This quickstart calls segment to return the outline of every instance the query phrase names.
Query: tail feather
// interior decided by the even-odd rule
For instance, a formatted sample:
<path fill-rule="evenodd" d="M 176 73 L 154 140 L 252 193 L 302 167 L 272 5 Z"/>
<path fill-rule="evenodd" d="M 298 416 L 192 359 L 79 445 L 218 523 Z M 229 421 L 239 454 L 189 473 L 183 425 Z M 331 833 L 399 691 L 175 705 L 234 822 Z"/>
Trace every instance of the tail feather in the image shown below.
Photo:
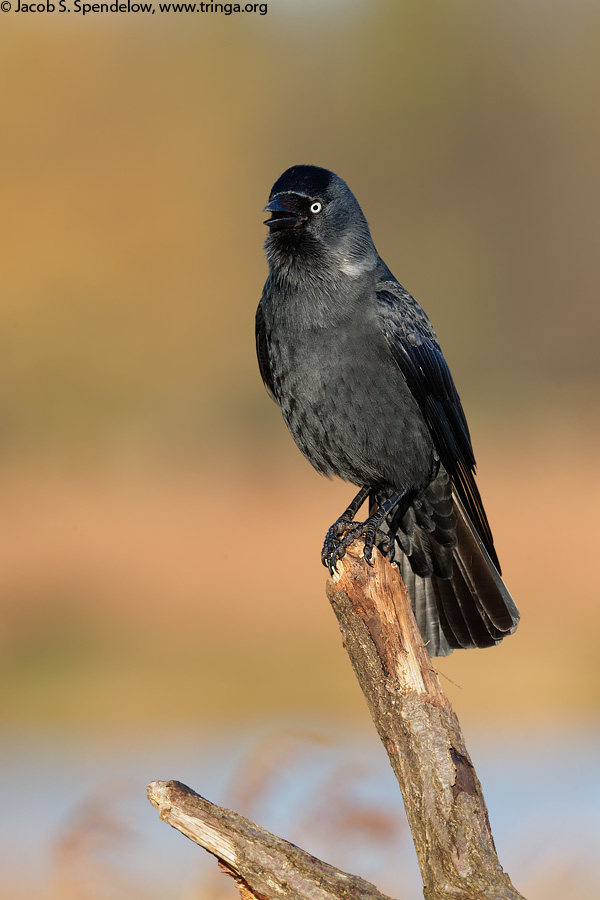
<path fill-rule="evenodd" d="M 476 531 L 462 502 L 453 489 L 449 478 L 442 469 L 415 510 L 405 512 L 401 522 L 393 519 L 387 524 L 390 532 L 396 534 L 395 559 L 408 590 L 418 626 L 431 656 L 444 656 L 459 648 L 489 647 L 498 644 L 506 636 L 515 631 L 519 621 L 519 612 L 487 550 Z"/>
<path fill-rule="evenodd" d="M 439 602 L 436 587 L 437 580 L 430 577 L 423 578 L 414 572 L 407 557 L 401 553 L 396 559 L 403 581 L 407 588 L 411 601 L 416 621 L 430 656 L 445 656 L 450 654 L 453 649 L 446 639 L 439 613 Z"/>
<path fill-rule="evenodd" d="M 461 570 L 469 574 L 469 578 L 476 588 L 474 592 L 482 609 L 489 618 L 490 626 L 496 630 L 501 639 L 508 634 L 514 633 L 518 624 L 520 615 L 515 603 L 471 522 L 467 513 L 458 497 L 454 495 L 454 500 L 457 517 L 457 550 L 455 560 Z"/>

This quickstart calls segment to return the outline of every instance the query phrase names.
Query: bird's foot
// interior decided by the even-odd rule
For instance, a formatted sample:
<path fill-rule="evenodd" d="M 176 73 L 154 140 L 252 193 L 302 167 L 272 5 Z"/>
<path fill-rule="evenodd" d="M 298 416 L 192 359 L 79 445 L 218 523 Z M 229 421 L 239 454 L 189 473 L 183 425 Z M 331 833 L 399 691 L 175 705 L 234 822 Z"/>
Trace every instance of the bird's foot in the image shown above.
<path fill-rule="evenodd" d="M 346 549 L 356 538 L 357 534 L 357 529 L 360 530 L 363 523 L 350 521 L 342 516 L 329 528 L 325 538 L 321 554 L 322 563 L 329 569 L 331 576 L 335 573 L 337 566 L 337 562 L 345 555 Z"/>
<path fill-rule="evenodd" d="M 382 531 L 379 527 L 380 521 L 378 517 L 374 516 L 373 518 L 366 521 L 363 526 L 363 533 L 365 538 L 364 557 L 368 564 L 373 568 L 372 556 L 373 548 L 376 546 L 384 556 L 392 559 L 395 545 L 394 540 L 387 531 Z"/>
<path fill-rule="evenodd" d="M 364 522 L 352 521 L 369 494 L 369 488 L 363 487 L 358 493 L 348 508 L 329 529 L 326 535 L 321 555 L 322 561 L 333 577 L 337 568 L 337 563 L 345 555 L 347 548 L 356 540 L 364 536 L 364 559 L 372 567 L 372 553 L 375 545 L 392 562 L 394 558 L 395 542 L 394 537 L 382 529 L 386 519 L 396 508 L 405 496 L 405 491 L 397 491 L 380 505 L 378 509 Z"/>
<path fill-rule="evenodd" d="M 356 514 L 369 495 L 369 487 L 362 487 L 345 511 L 329 529 L 326 535 L 321 555 L 322 562 L 329 570 L 333 576 L 337 562 L 345 553 L 346 548 L 355 539 L 354 535 L 346 541 L 346 535 L 355 531 L 357 527 L 362 527 L 362 523 L 354 521 Z"/>
<path fill-rule="evenodd" d="M 394 546 L 394 541 L 387 533 L 378 529 L 376 523 L 372 523 L 368 520 L 364 522 L 343 522 L 339 520 L 328 530 L 321 555 L 323 564 L 329 569 L 330 575 L 334 575 L 337 569 L 337 564 L 344 556 L 348 547 L 356 540 L 364 537 L 365 541 L 364 550 L 364 558 L 369 565 L 373 567 L 372 556 L 374 546 L 378 547 L 384 555 L 389 555 Z"/>

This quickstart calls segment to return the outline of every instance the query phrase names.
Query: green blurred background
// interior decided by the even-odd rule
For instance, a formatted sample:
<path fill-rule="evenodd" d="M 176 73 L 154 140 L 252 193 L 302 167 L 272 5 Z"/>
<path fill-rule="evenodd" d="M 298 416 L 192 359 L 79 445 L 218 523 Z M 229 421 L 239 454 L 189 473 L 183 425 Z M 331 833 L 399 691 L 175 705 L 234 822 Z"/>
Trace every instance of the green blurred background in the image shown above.
<path fill-rule="evenodd" d="M 32 766 L 50 776 L 46 747 L 76 747 L 79 762 L 104 747 L 117 768 L 120 754 L 159 744 L 201 748 L 204 734 L 224 744 L 282 723 L 319 722 L 361 735 L 371 727 L 325 596 L 319 554 L 323 533 L 353 493 L 349 486 L 319 479 L 295 448 L 260 381 L 254 355 L 253 317 L 266 273 L 261 211 L 273 182 L 290 164 L 307 162 L 331 168 L 347 180 L 364 208 L 381 256 L 432 317 L 466 409 L 479 463 L 479 480 L 507 582 L 523 613 L 519 632 L 495 650 L 456 654 L 438 665 L 468 738 L 518 744 L 524 734 L 541 756 L 555 739 L 599 732 L 600 688 L 597 659 L 598 605 L 599 393 L 600 6 L 581 0 L 358 3 L 269 0 L 267 15 L 4 13 L 0 20 L 2 214 L 0 332 L 0 703 L 13 758 L 33 746 Z M 112 896 L 109 877 L 96 894 L 48 878 L 41 896 Z M 565 896 L 554 871 L 550 885 L 530 877 L 530 896 Z M 581 881 L 570 880 L 570 897 L 593 897 Z M 181 776 L 171 769 L 149 773 L 154 778 Z M 18 876 L 5 875 L 16 897 Z"/>

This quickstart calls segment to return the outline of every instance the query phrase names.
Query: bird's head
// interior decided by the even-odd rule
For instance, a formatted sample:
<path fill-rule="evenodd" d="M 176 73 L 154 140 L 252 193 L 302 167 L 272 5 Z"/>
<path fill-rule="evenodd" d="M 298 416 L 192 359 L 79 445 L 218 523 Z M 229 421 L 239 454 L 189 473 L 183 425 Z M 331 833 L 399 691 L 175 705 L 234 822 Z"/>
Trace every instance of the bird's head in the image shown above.
<path fill-rule="evenodd" d="M 378 258 L 372 241 L 367 222 L 355 197 L 345 182 L 335 174 L 325 169 L 308 165 L 296 165 L 286 170 L 274 184 L 264 211 L 270 213 L 270 218 L 265 221 L 270 231 L 265 244 L 270 265 L 285 266 L 310 262 L 328 268 L 332 267 L 352 277 L 374 268 Z"/>

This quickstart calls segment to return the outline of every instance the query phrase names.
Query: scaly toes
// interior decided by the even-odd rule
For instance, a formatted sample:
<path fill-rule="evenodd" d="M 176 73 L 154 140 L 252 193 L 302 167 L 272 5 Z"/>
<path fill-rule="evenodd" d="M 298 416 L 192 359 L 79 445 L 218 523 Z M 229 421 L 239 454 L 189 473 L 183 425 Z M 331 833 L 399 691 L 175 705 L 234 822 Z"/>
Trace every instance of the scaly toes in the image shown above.
<path fill-rule="evenodd" d="M 373 567 L 372 556 L 373 549 L 375 540 L 375 531 L 369 528 L 367 528 L 365 532 L 364 557 L 369 566 Z"/>
<path fill-rule="evenodd" d="M 326 536 L 321 555 L 322 562 L 328 568 L 331 575 L 333 576 L 337 569 L 337 564 L 344 556 L 348 547 L 352 544 L 354 540 L 362 535 L 363 531 L 363 523 L 357 522 L 350 522 L 345 524 L 343 536 L 340 537 L 335 534 L 337 523 L 330 528 Z"/>
<path fill-rule="evenodd" d="M 333 577 L 337 569 L 337 564 L 344 556 L 348 547 L 357 539 L 364 536 L 364 557 L 368 565 L 373 567 L 372 554 L 375 546 L 393 562 L 395 549 L 395 541 L 387 532 L 379 529 L 377 518 L 374 516 L 374 521 L 358 522 L 340 518 L 328 529 L 321 553 L 321 561 Z"/>
<path fill-rule="evenodd" d="M 335 551 L 345 531 L 347 526 L 345 522 L 341 520 L 337 520 L 328 530 L 326 535 L 321 553 L 321 558 L 323 565 L 327 566 L 331 572 L 331 558 Z"/>
<path fill-rule="evenodd" d="M 321 558 L 323 565 L 327 567 L 332 575 L 336 572 L 337 563 L 345 554 L 346 549 L 352 542 L 363 527 L 362 523 L 340 519 L 331 526 L 326 535 L 321 553 Z"/>
<path fill-rule="evenodd" d="M 332 536 L 330 529 L 325 539 L 321 554 L 321 558 L 323 565 L 327 567 L 332 577 L 335 573 L 339 556 L 340 542 Z"/>
<path fill-rule="evenodd" d="M 373 527 L 367 526 L 364 532 L 365 538 L 364 558 L 371 567 L 373 566 L 372 557 L 373 550 L 375 546 L 379 549 L 381 553 L 393 562 L 395 545 L 394 539 L 387 533 Z"/>

